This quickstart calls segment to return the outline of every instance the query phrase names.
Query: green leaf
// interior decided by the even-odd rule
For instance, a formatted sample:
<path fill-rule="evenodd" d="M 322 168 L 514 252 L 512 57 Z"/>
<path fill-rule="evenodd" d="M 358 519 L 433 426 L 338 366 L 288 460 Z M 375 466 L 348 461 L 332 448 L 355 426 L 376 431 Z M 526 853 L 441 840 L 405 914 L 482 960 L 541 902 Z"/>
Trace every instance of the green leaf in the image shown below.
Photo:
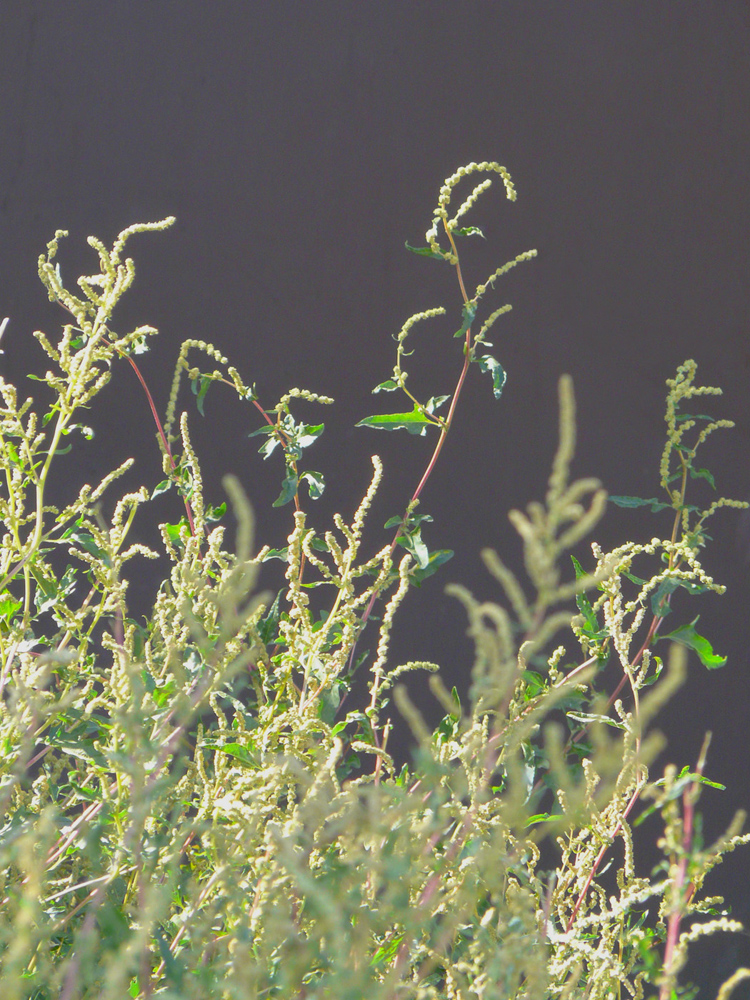
<path fill-rule="evenodd" d="M 679 628 L 668 635 L 660 635 L 659 639 L 668 639 L 694 650 L 705 667 L 712 670 L 722 667 L 728 659 L 715 654 L 709 641 L 695 631 L 695 625 L 699 619 L 698 615 L 692 622 Z"/>
<path fill-rule="evenodd" d="M 715 788 L 722 791 L 726 790 L 726 786 L 708 779 L 696 772 L 692 772 L 685 765 L 665 798 L 659 805 L 655 804 L 649 806 L 644 811 L 634 822 L 633 826 L 637 827 L 649 816 L 659 808 L 663 809 L 666 803 L 674 801 L 682 797 L 683 793 L 693 784 L 699 784 Z M 667 779 L 661 778 L 653 783 L 655 787 L 664 787 Z"/>
<path fill-rule="evenodd" d="M 709 483 L 714 490 L 716 489 L 715 483 L 713 475 L 709 470 L 702 468 L 696 469 L 689 465 L 689 472 L 692 479 L 702 478 L 709 482 Z"/>
<path fill-rule="evenodd" d="M 165 479 L 154 488 L 151 494 L 151 498 L 152 500 L 161 494 L 167 492 L 172 486 L 174 482 L 170 479 Z"/>
<path fill-rule="evenodd" d="M 430 397 L 427 401 L 424 408 L 431 415 L 446 401 L 450 398 L 450 395 L 440 395 L 442 396 Z"/>
<path fill-rule="evenodd" d="M 23 602 L 19 600 L 18 601 L 6 590 L 0 596 L 0 617 L 8 624 L 15 614 L 22 606 Z"/>
<path fill-rule="evenodd" d="M 439 252 L 435 252 L 430 246 L 424 247 L 415 247 L 406 242 L 405 245 L 406 249 L 418 255 L 429 257 L 439 260 L 446 260 L 446 254 Z"/>
<path fill-rule="evenodd" d="M 406 529 L 417 526 L 424 521 L 433 522 L 433 517 L 428 514 L 412 514 L 409 517 L 405 526 Z M 401 524 L 403 520 L 402 515 L 396 515 L 388 519 L 384 526 L 386 530 L 390 528 Z"/>
<path fill-rule="evenodd" d="M 680 580 L 673 578 L 666 578 L 661 583 L 657 589 L 651 596 L 651 609 L 653 614 L 657 617 L 665 618 L 671 611 L 669 604 L 669 600 L 671 596 L 678 588 L 680 584 Z"/>
<path fill-rule="evenodd" d="M 389 392 L 398 389 L 399 387 L 398 383 L 392 379 L 390 379 L 381 383 L 372 390 L 373 394 L 383 391 Z"/>
<path fill-rule="evenodd" d="M 184 517 L 176 524 L 164 524 L 164 530 L 169 540 L 173 545 L 177 546 L 181 545 L 181 540 L 180 535 L 183 528 L 187 527 L 187 522 Z"/>
<path fill-rule="evenodd" d="M 266 460 L 281 443 L 281 440 L 277 432 L 276 427 L 267 424 L 248 434 L 249 438 L 261 435 L 265 435 L 267 439 L 258 450 L 259 454 L 263 455 Z"/>
<path fill-rule="evenodd" d="M 78 529 L 66 531 L 64 535 L 65 539 L 73 542 L 81 548 L 100 560 L 106 565 L 110 565 L 109 557 L 97 544 L 93 537 L 88 532 Z"/>
<path fill-rule="evenodd" d="M 710 422 L 714 420 L 715 418 L 711 416 L 703 414 L 679 414 L 675 416 L 676 422 L 680 423 L 688 421 L 703 420 Z"/>
<path fill-rule="evenodd" d="M 429 552 L 428 548 L 421 538 L 421 529 L 417 527 L 412 529 L 406 528 L 399 534 L 397 542 L 414 556 L 419 567 L 423 568 L 427 567 L 429 560 Z"/>
<path fill-rule="evenodd" d="M 287 477 L 283 480 L 281 493 L 272 506 L 277 507 L 283 506 L 290 502 L 296 494 L 298 485 L 298 477 L 292 471 L 288 471 Z"/>
<path fill-rule="evenodd" d="M 526 821 L 526 828 L 555 819 L 560 819 L 560 816 L 547 813 L 540 813 L 529 817 Z"/>
<path fill-rule="evenodd" d="M 581 592 L 576 595 L 576 604 L 579 610 L 586 620 L 587 628 L 587 634 L 591 635 L 591 633 L 599 630 L 599 625 L 598 620 L 591 604 L 585 593 Z M 572 560 L 577 580 L 587 575 L 585 571 L 576 557 L 571 555 Z"/>
<path fill-rule="evenodd" d="M 191 386 L 193 394 L 197 396 L 197 406 L 201 415 L 204 415 L 204 400 L 210 385 L 214 380 L 205 374 L 191 381 Z"/>
<path fill-rule="evenodd" d="M 651 505 L 651 512 L 655 513 L 665 509 L 673 509 L 671 504 L 662 502 L 655 498 L 646 499 L 628 496 L 620 496 L 610 495 L 607 499 L 622 508 L 634 508 Z"/>
<path fill-rule="evenodd" d="M 280 603 L 284 590 L 279 590 L 272 604 L 264 618 L 259 621 L 257 625 L 257 630 L 262 642 L 266 646 L 274 643 L 278 635 L 278 624 L 281 617 L 280 607 Z"/>
<path fill-rule="evenodd" d="M 588 713 L 567 712 L 566 715 L 569 719 L 589 725 L 595 722 L 602 724 L 608 725 L 614 728 L 622 730 L 626 728 L 623 723 L 608 716 L 600 714 Z"/>
<path fill-rule="evenodd" d="M 303 423 L 298 425 L 295 429 L 297 433 L 294 436 L 294 442 L 300 450 L 309 447 L 323 433 L 325 426 L 323 423 L 316 425 L 307 425 Z"/>
<path fill-rule="evenodd" d="M 185 967 L 182 961 L 173 955 L 168 943 L 160 926 L 155 923 L 152 931 L 157 940 L 159 951 L 164 967 L 166 976 L 169 982 L 177 987 L 181 986 L 184 977 Z"/>
<path fill-rule="evenodd" d="M 492 355 L 485 355 L 475 360 L 481 371 L 490 373 L 493 381 L 493 394 L 496 399 L 500 398 L 505 384 L 507 380 L 507 374 L 498 361 Z"/>
<path fill-rule="evenodd" d="M 469 329 L 475 317 L 477 309 L 477 304 L 475 300 L 471 300 L 463 306 L 462 313 L 462 326 L 454 335 L 454 339 L 462 337 Z"/>
<path fill-rule="evenodd" d="M 319 499 L 323 493 L 325 488 L 325 480 L 321 473 L 311 471 L 307 471 L 301 474 L 300 479 L 306 481 L 310 497 L 313 500 Z"/>
<path fill-rule="evenodd" d="M 204 518 L 207 523 L 216 523 L 225 515 L 227 508 L 226 502 L 222 502 L 220 505 L 216 506 L 207 505 L 204 514 Z"/>
<path fill-rule="evenodd" d="M 110 763 L 100 751 L 94 747 L 94 740 L 90 738 L 85 740 L 80 738 L 72 738 L 59 735 L 55 732 L 50 732 L 45 739 L 46 743 L 68 755 L 84 761 L 102 770 L 106 770 L 110 767 Z"/>
<path fill-rule="evenodd" d="M 447 550 L 436 550 L 429 553 L 426 565 L 413 568 L 409 574 L 415 586 L 420 587 L 422 582 L 431 576 L 445 563 L 453 557 L 454 551 L 445 549 Z"/>
<path fill-rule="evenodd" d="M 425 436 L 428 427 L 436 425 L 436 421 L 429 418 L 415 405 L 412 413 L 400 413 L 373 415 L 358 422 L 356 426 L 366 426 L 375 429 L 390 431 L 402 429 L 406 429 L 410 434 Z"/>
<path fill-rule="evenodd" d="M 278 559 L 284 562 L 288 562 L 288 546 L 280 549 L 269 549 L 265 554 L 262 560 L 264 562 L 274 559 Z"/>
<path fill-rule="evenodd" d="M 203 743 L 202 748 L 208 750 L 216 751 L 224 753 L 245 765 L 254 769 L 259 768 L 259 762 L 255 755 L 249 751 L 247 747 L 237 742 L 231 742 L 221 745 L 214 743 Z"/>
<path fill-rule="evenodd" d="M 454 235 L 468 236 L 477 235 L 484 238 L 482 230 L 475 226 L 466 227 L 452 230 Z"/>

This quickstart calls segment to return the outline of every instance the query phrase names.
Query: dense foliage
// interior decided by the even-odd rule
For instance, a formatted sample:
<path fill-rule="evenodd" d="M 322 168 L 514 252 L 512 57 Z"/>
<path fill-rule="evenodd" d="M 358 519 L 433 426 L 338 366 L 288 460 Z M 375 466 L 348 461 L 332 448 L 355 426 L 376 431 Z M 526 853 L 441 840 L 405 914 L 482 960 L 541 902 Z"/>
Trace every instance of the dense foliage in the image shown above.
<path fill-rule="evenodd" d="M 402 514 L 389 523 L 394 540 L 375 552 L 365 537 L 366 519 L 383 471 L 373 456 L 373 478 L 351 522 L 336 514 L 328 530 L 313 527 L 305 504 L 321 495 L 325 480 L 303 461 L 324 428 L 297 415 L 330 399 L 296 388 L 266 409 L 257 390 L 209 343 L 188 340 L 180 351 L 166 417 L 161 420 L 136 361 L 156 330 L 143 326 L 123 336 L 112 330 L 112 311 L 135 277 L 125 246 L 133 235 L 166 228 L 172 220 L 126 228 L 110 249 L 91 237 L 100 271 L 67 288 L 56 263 L 60 231 L 39 263 L 48 295 L 71 315 L 57 340 L 36 333 L 51 368 L 41 376 L 49 401 L 38 407 L 9 382 L 0 382 L 1 547 L 0 552 L 0 977 L 3 998 L 352 998 L 495 998 L 580 1000 L 689 996 L 677 982 L 690 940 L 738 925 L 704 889 L 704 879 L 723 854 L 746 841 L 739 815 L 717 844 L 701 844 L 694 817 L 706 761 L 652 778 L 648 770 L 662 744 L 649 722 L 683 678 L 688 648 L 711 670 L 724 663 L 691 621 L 661 633 L 675 590 L 722 592 L 699 563 L 708 520 L 731 500 L 694 505 L 687 486 L 714 487 L 711 473 L 696 464 L 696 450 L 724 421 L 685 411 L 692 399 L 720 391 L 696 384 L 696 364 L 688 360 L 667 383 L 667 437 L 660 470 L 661 499 L 609 498 L 625 506 L 649 506 L 667 526 L 666 535 L 604 551 L 594 542 L 588 568 L 569 553 L 599 522 L 608 500 L 597 479 L 569 480 L 576 433 L 572 379 L 560 380 L 560 440 L 545 500 L 509 514 L 522 542 L 528 581 L 519 580 L 494 550 L 482 554 L 498 586 L 497 600 L 481 601 L 461 585 L 448 588 L 466 609 L 476 657 L 466 694 L 446 690 L 434 663 L 390 664 L 388 650 L 393 621 L 410 588 L 445 564 L 451 553 L 426 548 L 420 497 L 438 458 L 469 374 L 478 370 L 499 399 L 506 375 L 485 337 L 508 307 L 484 308 L 499 277 L 534 253 L 521 253 L 468 293 L 457 247 L 481 233 L 463 219 L 498 174 L 511 201 L 516 195 L 507 170 L 493 162 L 463 167 L 444 182 L 424 247 L 408 248 L 454 269 L 460 291 L 460 368 L 454 393 L 421 401 L 408 388 L 406 343 L 415 326 L 446 311 L 429 308 L 403 324 L 393 373 L 374 391 L 407 395 L 410 409 L 375 413 L 361 422 L 366 427 L 435 437 L 424 474 Z M 208 506 L 180 390 L 188 384 L 200 411 L 213 384 L 227 385 L 254 410 L 262 456 L 283 459 L 279 506 L 290 504 L 290 531 L 284 548 L 254 550 L 252 508 L 236 479 L 223 481 L 231 509 Z M 51 469 L 93 432 L 79 420 L 125 361 L 141 379 L 162 445 L 164 480 L 110 500 L 130 461 L 55 507 L 49 497 Z M 159 525 L 170 568 L 144 624 L 128 612 L 128 575 L 157 553 L 133 538 L 152 498 L 165 491 L 174 497 L 175 522 Z M 655 812 L 662 817 L 664 865 L 650 878 L 637 873 L 631 827 Z M 412 670 L 425 670 L 445 717 L 432 731 L 399 679 Z M 387 748 L 397 719 L 410 725 L 416 748 L 411 764 L 398 768 Z M 287 586 L 275 596 L 256 589 L 263 562 L 283 559 Z M 465 176 L 486 175 L 452 215 L 451 200 Z M 605 663 L 618 663 L 621 680 L 611 693 L 600 689 Z M 366 698 L 351 691 L 356 673 L 368 675 Z M 741 969 L 722 990 L 723 999 L 750 971 Z M 234 515 L 237 543 L 229 549 L 225 535 Z M 196 351 L 209 359 L 209 370 L 190 365 Z"/>

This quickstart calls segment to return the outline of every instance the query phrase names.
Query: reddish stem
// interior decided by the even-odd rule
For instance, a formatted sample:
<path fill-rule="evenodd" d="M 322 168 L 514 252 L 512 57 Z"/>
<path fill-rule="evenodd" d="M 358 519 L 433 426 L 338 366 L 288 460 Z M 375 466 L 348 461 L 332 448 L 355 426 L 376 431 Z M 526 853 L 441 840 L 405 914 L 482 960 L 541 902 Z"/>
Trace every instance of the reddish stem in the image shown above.
<path fill-rule="evenodd" d="M 683 824 L 682 854 L 674 881 L 674 891 L 679 896 L 685 883 L 690 850 L 692 845 L 694 814 L 694 798 L 698 786 L 696 782 L 689 786 L 683 794 L 684 819 Z M 660 989 L 659 1000 L 667 1000 L 671 992 L 669 972 L 679 940 L 679 930 L 682 917 L 682 902 L 678 899 L 669 917 L 664 959 L 664 972 L 665 976 Z M 704 752 L 698 763 L 697 774 L 702 775 L 705 757 Z M 689 900 L 694 889 L 692 885 L 688 888 L 685 898 L 685 906 Z"/>
<path fill-rule="evenodd" d="M 169 462 L 171 470 L 176 477 L 177 471 L 176 466 L 173 458 L 170 446 L 159 417 L 150 391 L 138 367 L 130 355 L 125 354 L 118 350 L 121 356 L 126 358 L 135 372 L 138 379 L 147 397 L 148 401 L 161 441 Z M 185 506 L 187 519 L 193 536 L 196 534 L 192 510 L 187 497 L 183 497 Z"/>

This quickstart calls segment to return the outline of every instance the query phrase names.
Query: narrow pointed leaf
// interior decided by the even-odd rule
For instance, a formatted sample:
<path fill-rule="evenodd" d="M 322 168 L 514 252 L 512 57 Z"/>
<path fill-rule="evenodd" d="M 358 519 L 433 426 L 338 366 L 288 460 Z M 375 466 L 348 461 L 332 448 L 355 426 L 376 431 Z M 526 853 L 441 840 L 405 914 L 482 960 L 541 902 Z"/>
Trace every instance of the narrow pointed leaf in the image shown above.
<path fill-rule="evenodd" d="M 667 639 L 681 644 L 695 651 L 705 667 L 712 670 L 722 667 L 726 662 L 727 658 L 715 654 L 709 640 L 695 632 L 695 624 L 700 618 L 696 617 L 692 622 L 667 635 L 660 636 L 660 639 Z"/>
<path fill-rule="evenodd" d="M 411 413 L 399 413 L 372 415 L 358 422 L 356 426 L 365 426 L 388 431 L 405 429 L 412 434 L 424 435 L 428 427 L 434 425 L 435 421 L 431 420 L 415 406 Z"/>
<path fill-rule="evenodd" d="M 405 245 L 406 249 L 418 255 L 429 257 L 440 260 L 445 260 L 445 254 L 436 252 L 430 246 L 424 247 L 414 247 L 406 242 Z"/>
<path fill-rule="evenodd" d="M 651 506 L 652 513 L 667 509 L 673 509 L 671 504 L 660 501 L 656 498 L 645 499 L 631 496 L 622 496 L 610 495 L 607 499 L 622 508 L 635 508 L 645 506 Z"/>

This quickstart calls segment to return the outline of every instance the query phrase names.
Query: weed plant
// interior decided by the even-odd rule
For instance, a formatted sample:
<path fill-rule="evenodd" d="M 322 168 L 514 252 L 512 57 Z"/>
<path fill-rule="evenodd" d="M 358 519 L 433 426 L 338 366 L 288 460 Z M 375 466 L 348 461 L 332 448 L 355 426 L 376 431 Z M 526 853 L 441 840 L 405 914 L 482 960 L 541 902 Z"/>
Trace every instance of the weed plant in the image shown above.
<path fill-rule="evenodd" d="M 695 458 L 709 434 L 731 424 L 685 408 L 720 389 L 698 385 L 692 360 L 667 381 L 667 437 L 660 468 L 661 498 L 609 497 L 623 506 L 650 506 L 665 533 L 604 551 L 595 541 L 586 567 L 569 553 L 600 521 L 608 499 L 596 478 L 569 480 L 575 440 L 573 387 L 568 375 L 559 380 L 560 436 L 545 499 L 509 515 L 522 543 L 527 580 L 521 581 L 491 548 L 482 557 L 497 586 L 490 601 L 459 585 L 447 588 L 466 609 L 476 659 L 464 695 L 446 689 L 432 663 L 391 664 L 387 651 L 395 618 L 410 589 L 445 564 L 451 552 L 429 550 L 421 536 L 422 495 L 473 373 L 499 398 L 506 378 L 486 336 L 508 307 L 487 305 L 501 276 L 535 254 L 522 252 L 470 291 L 458 251 L 482 233 L 464 220 L 495 178 L 514 201 L 511 177 L 498 163 L 471 163 L 444 181 L 424 246 L 410 249 L 453 270 L 460 291 L 454 394 L 421 399 L 411 392 L 406 365 L 416 327 L 446 311 L 432 307 L 408 319 L 397 336 L 394 371 L 373 390 L 409 400 L 361 420 L 363 427 L 414 434 L 432 442 L 423 475 L 380 547 L 364 536 L 368 512 L 383 475 L 380 459 L 354 516 L 315 528 L 307 510 L 326 484 L 305 458 L 325 427 L 300 416 L 333 400 L 295 387 L 271 407 L 213 345 L 192 339 L 182 344 L 163 421 L 137 364 L 155 329 L 115 333 L 112 312 L 135 278 L 125 245 L 138 234 L 166 229 L 173 220 L 129 227 L 110 248 L 90 237 L 100 270 L 68 287 L 55 260 L 63 233 L 57 232 L 38 265 L 48 296 L 70 314 L 57 340 L 35 333 L 48 359 L 40 404 L 1 381 L 0 594 L 0 979 L 3 999 L 278 998 L 318 1000 L 674 998 L 693 995 L 678 979 L 690 941 L 740 926 L 703 884 L 722 856 L 748 840 L 738 815 L 718 842 L 704 844 L 696 804 L 706 777 L 706 746 L 697 763 L 652 777 L 648 771 L 663 743 L 650 722 L 684 677 L 687 648 L 710 670 L 724 663 L 690 620 L 663 631 L 675 590 L 723 592 L 699 562 L 713 514 L 737 501 L 692 502 L 687 487 L 714 488 L 713 476 Z M 262 457 L 281 464 L 280 505 L 291 510 L 287 544 L 255 550 L 251 506 L 235 478 L 223 480 L 230 508 L 208 504 L 181 392 L 188 386 L 199 411 L 213 386 L 226 386 L 251 408 Z M 94 435 L 81 419 L 124 361 L 141 381 L 162 448 L 164 480 L 111 499 L 131 460 L 57 505 L 50 503 L 50 482 L 67 450 Z M 158 553 L 135 539 L 152 497 L 167 492 L 174 498 L 173 521 L 158 525 L 170 569 L 144 622 L 128 613 L 128 574 Z M 660 819 L 663 863 L 649 876 L 635 858 L 632 828 L 653 813 Z M 432 730 L 400 681 L 405 672 L 422 670 L 445 716 Z M 397 767 L 387 745 L 399 718 L 410 726 L 416 747 L 411 764 Z M 263 563 L 283 560 L 286 585 L 276 596 L 257 589 Z M 455 189 L 474 174 L 483 177 L 456 209 Z M 605 690 L 603 668 L 611 661 L 620 674 L 614 690 Z M 721 990 L 723 1000 L 750 971 L 742 968 Z M 365 698 L 351 689 L 356 674 L 368 677 Z M 225 540 L 236 521 L 236 545 Z"/>

